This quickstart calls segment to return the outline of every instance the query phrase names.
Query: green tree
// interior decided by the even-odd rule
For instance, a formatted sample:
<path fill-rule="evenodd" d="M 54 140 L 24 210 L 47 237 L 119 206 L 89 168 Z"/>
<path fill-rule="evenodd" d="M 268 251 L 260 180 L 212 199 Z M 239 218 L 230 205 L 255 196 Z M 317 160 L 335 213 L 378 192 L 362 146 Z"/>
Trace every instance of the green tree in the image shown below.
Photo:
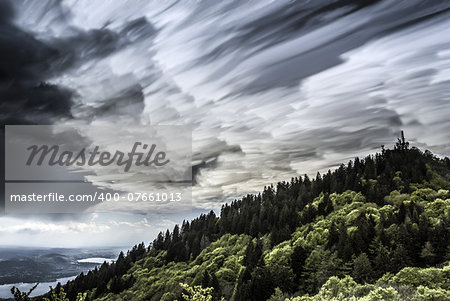
<path fill-rule="evenodd" d="M 51 287 L 50 288 L 49 298 L 44 298 L 44 301 L 69 301 L 68 297 L 67 299 L 67 294 L 65 293 L 63 288 L 59 288 L 59 290 L 58 292 Z"/>
<path fill-rule="evenodd" d="M 341 259 L 337 256 L 336 252 L 332 253 L 328 250 L 323 249 L 323 247 L 319 247 L 314 250 L 310 254 L 305 263 L 305 271 L 302 277 L 306 279 L 307 287 L 308 292 L 314 292 L 332 276 L 341 276 L 343 271 L 343 263 Z"/>
<path fill-rule="evenodd" d="M 431 265 L 434 263 L 435 255 L 434 249 L 430 242 L 428 241 L 427 241 L 422 249 L 420 256 L 424 259 L 424 260 L 427 265 Z"/>
<path fill-rule="evenodd" d="M 377 248 L 376 251 L 376 257 L 375 257 L 373 262 L 376 273 L 376 277 L 380 277 L 385 273 L 391 271 L 391 265 L 390 254 L 386 247 L 383 244 L 379 243 Z"/>
<path fill-rule="evenodd" d="M 213 293 L 214 289 L 209 287 L 208 288 L 204 288 L 200 286 L 196 286 L 192 287 L 184 283 L 180 283 L 180 285 L 184 291 L 182 295 L 184 301 L 212 301 L 213 299 Z"/>
<path fill-rule="evenodd" d="M 353 260 L 353 278 L 357 281 L 361 283 L 367 282 L 371 279 L 373 270 L 369 258 L 366 253 L 361 253 L 360 255 Z"/>
<path fill-rule="evenodd" d="M 300 245 L 294 247 L 291 257 L 291 262 L 292 270 L 294 273 L 296 277 L 296 281 L 298 281 L 304 271 L 304 268 L 305 262 L 308 256 L 308 252 Z"/>

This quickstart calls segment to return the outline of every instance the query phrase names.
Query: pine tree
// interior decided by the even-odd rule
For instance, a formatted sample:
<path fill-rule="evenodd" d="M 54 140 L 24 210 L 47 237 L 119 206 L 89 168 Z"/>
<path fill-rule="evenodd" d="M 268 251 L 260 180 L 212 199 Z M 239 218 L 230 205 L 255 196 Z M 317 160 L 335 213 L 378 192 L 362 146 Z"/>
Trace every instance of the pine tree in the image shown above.
<path fill-rule="evenodd" d="M 421 257 L 427 265 L 431 265 L 434 263 L 435 255 L 434 249 L 430 242 L 428 241 L 427 241 L 422 249 L 421 253 L 420 254 Z"/>
<path fill-rule="evenodd" d="M 371 277 L 372 271 L 372 266 L 370 261 L 369 258 L 366 253 L 361 253 L 360 255 L 353 260 L 353 270 L 352 275 L 355 280 L 361 283 L 365 283 L 369 281 Z"/>

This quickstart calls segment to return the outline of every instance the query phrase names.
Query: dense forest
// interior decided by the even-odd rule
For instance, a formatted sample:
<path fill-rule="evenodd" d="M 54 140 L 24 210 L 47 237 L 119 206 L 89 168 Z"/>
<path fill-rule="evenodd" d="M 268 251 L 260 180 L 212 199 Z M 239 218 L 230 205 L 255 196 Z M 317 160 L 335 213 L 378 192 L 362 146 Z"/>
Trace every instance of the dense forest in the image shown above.
<path fill-rule="evenodd" d="M 45 296 L 48 300 L 273 300 L 450 300 L 450 159 L 436 157 L 430 152 L 411 147 L 402 136 L 391 150 L 382 148 L 380 153 L 351 161 L 333 171 L 311 178 L 305 175 L 264 188 L 262 193 L 247 196 L 222 206 L 219 217 L 213 211 L 158 235 L 148 247 L 141 243 L 125 254 L 121 253 L 117 261 L 81 275 L 63 286 L 59 285 Z M 16 300 L 27 300 L 27 294 L 14 290 Z"/>

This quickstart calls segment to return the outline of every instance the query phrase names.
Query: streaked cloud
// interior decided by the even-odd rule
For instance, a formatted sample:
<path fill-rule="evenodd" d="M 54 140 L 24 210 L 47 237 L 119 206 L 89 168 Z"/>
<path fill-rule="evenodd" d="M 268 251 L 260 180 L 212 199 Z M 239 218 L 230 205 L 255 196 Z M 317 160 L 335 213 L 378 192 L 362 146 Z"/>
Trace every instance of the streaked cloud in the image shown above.
<path fill-rule="evenodd" d="M 450 120 L 447 115 L 450 110 L 450 32 L 449 3 L 433 1 L 355 1 L 352 5 L 345 1 L 126 1 L 44 1 L 14 1 L 15 14 L 11 17 L 5 13 L 0 15 L 11 32 L 20 33 L 14 40 L 26 46 L 34 42 L 37 53 L 32 53 L 31 47 L 24 48 L 33 56 L 41 54 L 38 65 L 14 67 L 21 70 L 45 70 L 38 76 L 32 73 L 34 82 L 43 81 L 59 92 L 68 91 L 59 106 L 38 116 L 26 111 L 19 121 L 83 124 L 179 124 L 193 126 L 193 162 L 195 181 L 193 192 L 193 209 L 219 208 L 220 204 L 245 194 L 260 191 L 265 185 L 306 173 L 322 172 L 356 156 L 375 152 L 383 144 L 392 144 L 402 128 L 412 144 L 445 155 L 450 155 Z M 106 227 L 148 227 L 131 218 Z M 146 215 L 146 208 L 129 205 L 115 209 Z M 91 222 L 100 228 L 101 214 Z M 24 42 L 21 36 L 31 37 L 33 42 Z M 153 225 L 154 220 L 148 219 L 148 225 Z"/>

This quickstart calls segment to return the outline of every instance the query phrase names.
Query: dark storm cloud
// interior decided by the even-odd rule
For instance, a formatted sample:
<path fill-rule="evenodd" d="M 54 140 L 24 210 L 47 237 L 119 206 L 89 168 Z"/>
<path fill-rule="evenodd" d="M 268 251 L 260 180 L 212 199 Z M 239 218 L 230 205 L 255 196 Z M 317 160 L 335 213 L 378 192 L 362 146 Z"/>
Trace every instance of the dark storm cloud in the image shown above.
<path fill-rule="evenodd" d="M 132 115 L 136 116 L 144 109 L 142 88 L 139 84 L 135 84 L 117 93 L 116 97 L 104 100 L 101 106 L 92 110 L 92 117 L 100 116 L 109 116 L 117 114 L 120 115 Z"/>
<path fill-rule="evenodd" d="M 86 122 L 91 122 L 96 119 L 111 120 L 126 117 L 139 123 L 139 116 L 144 108 L 144 96 L 142 91 L 143 87 L 138 83 L 137 83 L 135 78 L 131 76 L 119 76 L 106 81 L 99 81 L 96 85 L 110 92 L 98 97 L 98 98 L 94 104 L 74 106 L 72 110 L 75 117 L 79 119 L 81 118 Z"/>
<path fill-rule="evenodd" d="M 72 36 L 60 39 L 52 39 L 47 41 L 59 54 L 58 59 L 54 63 L 53 69 L 57 72 L 70 68 L 79 62 L 85 62 L 92 59 L 104 57 L 125 46 L 125 41 L 121 40 L 119 34 L 106 29 L 94 29 L 87 31 L 75 31 Z"/>
<path fill-rule="evenodd" d="M 70 117 L 71 98 L 72 92 L 67 89 L 45 83 L 52 60 L 58 57 L 57 52 L 13 24 L 14 10 L 10 2 L 3 0 L 0 4 L 0 123 L 1 127 L 0 138 L 0 155 L 1 159 L 0 181 L 4 182 L 4 124 L 42 124 L 51 123 L 57 118 Z M 0 194 L 2 200 L 4 195 L 4 185 L 0 185 Z M 0 208 L 1 213 L 4 208 Z"/>
<path fill-rule="evenodd" d="M 140 0 L 112 1 L 91 0 L 61 1 L 46 0 L 32 1 L 13 1 L 17 7 L 15 17 L 9 5 L 0 10 L 2 39 L 15 46 L 7 49 L 8 59 L 2 61 L 2 72 L 15 79 L 15 92 L 30 98 L 32 88 L 65 96 L 66 102 L 37 101 L 33 113 L 20 115 L 21 101 L 14 109 L 19 119 L 54 120 L 71 117 L 70 124 L 172 124 L 193 126 L 193 172 L 195 180 L 192 193 L 194 208 L 217 208 L 220 202 L 228 201 L 245 194 L 259 191 L 266 185 L 306 173 L 312 176 L 354 158 L 376 152 L 383 143 L 388 148 L 403 129 L 411 144 L 441 154 L 449 155 L 449 147 L 450 43 L 449 1 L 383 1 L 332 0 L 302 1 L 279 0 L 275 1 L 144 1 Z M 57 225 L 49 235 L 17 236 L 1 234 L 3 241 L 29 240 L 74 241 L 72 234 L 55 240 L 55 235 L 61 232 L 60 223 L 39 223 L 35 225 L 44 230 Z M 82 238 L 118 239 L 118 229 L 113 226 L 99 236 L 84 235 L 104 226 L 88 221 L 77 225 L 82 229 L 87 226 Z M 130 206 L 118 209 L 136 213 L 146 209 Z M 16 219 L 3 221 L 5 226 L 20 221 Z M 93 133 L 89 138 L 96 142 L 102 138 Z"/>
<path fill-rule="evenodd" d="M 115 31 L 104 28 L 84 31 L 77 29 L 68 37 L 56 39 L 51 39 L 47 40 L 61 55 L 58 61 L 54 62 L 54 68 L 62 70 L 75 70 L 84 64 L 95 63 L 144 39 L 151 39 L 156 35 L 157 31 L 153 25 L 146 20 L 143 16 L 125 23 L 121 28 Z M 131 74 L 119 75 L 112 74 L 110 70 L 105 71 L 109 76 L 104 79 L 98 79 L 95 84 L 102 89 L 104 89 L 104 93 L 95 96 L 95 104 L 86 106 L 73 108 L 72 113 L 76 113 L 78 118 L 86 118 L 88 121 L 96 118 L 114 118 L 114 116 L 122 116 L 127 115 L 137 120 L 144 107 L 144 96 L 142 91 L 143 87 Z M 156 80 L 152 78 L 148 80 Z"/>
<path fill-rule="evenodd" d="M 99 59 L 107 57 L 113 53 L 126 47 L 140 39 L 150 38 L 156 34 L 156 29 L 144 18 L 142 17 L 135 20 L 131 20 L 120 30 L 116 32 L 106 28 L 97 29 L 93 29 L 85 31 L 77 29 L 72 29 L 73 31 L 69 37 L 61 38 L 53 38 L 46 41 L 56 50 L 59 55 L 57 60 L 53 64 L 53 68 L 56 72 L 60 72 L 81 63 L 85 63 L 91 60 Z"/>
<path fill-rule="evenodd" d="M 193 126 L 193 149 L 194 199 L 206 207 L 212 207 L 218 199 L 227 199 L 243 193 L 258 191 L 266 184 L 287 179 L 296 174 L 321 172 L 357 155 L 365 155 L 393 142 L 401 129 L 406 130 L 408 139 L 430 145 L 430 149 L 447 151 L 448 106 L 448 1 L 283 1 L 239 1 L 163 2 L 130 0 L 110 2 L 82 0 L 61 2 L 44 0 L 40 2 L 24 2 L 13 21 L 24 31 L 33 32 L 34 39 L 50 52 L 52 60 L 39 60 L 42 65 L 35 78 L 72 90 L 70 109 L 73 124 L 184 124 Z"/>
<path fill-rule="evenodd" d="M 120 34 L 128 38 L 129 42 L 135 42 L 141 39 L 153 38 L 158 32 L 156 28 L 150 23 L 148 21 L 145 17 L 140 17 L 130 21 L 126 23 L 124 27 L 120 32 Z"/>
<path fill-rule="evenodd" d="M 13 8 L 4 0 L 1 5 L 0 26 L 0 99 L 0 119 L 2 125 L 6 124 L 49 123 L 56 117 L 70 117 L 71 92 L 67 89 L 45 83 L 48 75 L 48 70 L 53 60 L 58 59 L 58 53 L 54 50 L 17 27 L 12 23 L 13 17 Z"/>
<path fill-rule="evenodd" d="M 196 185 L 197 183 L 197 179 L 200 175 L 202 169 L 213 169 L 217 167 L 218 163 L 218 158 L 222 155 L 233 153 L 242 153 L 241 149 L 238 145 L 232 146 L 226 144 L 226 142 L 216 139 L 209 141 L 207 146 L 205 146 L 205 152 L 193 154 L 193 159 L 192 174 L 193 184 Z"/>
<path fill-rule="evenodd" d="M 70 69 L 90 60 L 106 57 L 116 51 L 125 47 L 137 39 L 154 35 L 156 31 L 153 26 L 143 18 L 130 21 L 120 32 L 115 32 L 105 28 L 88 30 L 73 29 L 69 37 L 39 40 L 30 33 L 26 32 L 14 24 L 14 8 L 9 1 L 2 1 L 0 19 L 0 100 L 0 116 L 1 124 L 43 124 L 50 123 L 62 117 L 71 118 L 72 99 L 75 92 L 67 88 L 48 83 L 49 79 L 53 78 Z"/>
<path fill-rule="evenodd" d="M 2 170 L 4 165 L 4 124 L 51 124 L 62 119 L 71 119 L 74 103 L 74 97 L 78 94 L 73 89 L 51 83 L 51 80 L 90 61 L 106 57 L 117 51 L 126 47 L 142 38 L 148 38 L 156 34 L 156 29 L 143 18 L 129 21 L 117 32 L 105 28 L 86 30 L 70 28 L 68 36 L 43 38 L 24 30 L 14 23 L 16 18 L 15 9 L 24 7 L 14 7 L 15 3 L 8 1 L 0 1 L 0 86 L 1 162 Z M 103 104 L 90 108 L 89 116 L 127 113 L 134 116 L 143 109 L 142 87 L 135 82 L 108 99 L 103 99 Z M 46 3 L 46 11 L 56 10 L 64 12 L 60 3 Z M 70 16 L 65 12 L 58 20 L 63 22 Z M 4 181 L 4 172 L 1 171 L 0 180 Z M 3 199 L 3 184 L 0 193 Z"/>
<path fill-rule="evenodd" d="M 3 7 L 0 24 L 0 54 L 1 58 L 0 69 L 0 106 L 1 112 L 0 118 L 2 124 L 43 124 L 52 123 L 56 120 L 65 117 L 71 117 L 71 111 L 73 93 L 70 89 L 47 83 L 50 78 L 56 76 L 81 61 L 107 55 L 111 53 L 121 46 L 119 42 L 118 34 L 105 30 L 94 30 L 86 32 L 79 32 L 74 36 L 63 39 L 55 39 L 44 42 L 37 39 L 31 34 L 24 31 L 12 23 L 13 17 L 13 7 L 6 2 L 2 2 Z"/>

